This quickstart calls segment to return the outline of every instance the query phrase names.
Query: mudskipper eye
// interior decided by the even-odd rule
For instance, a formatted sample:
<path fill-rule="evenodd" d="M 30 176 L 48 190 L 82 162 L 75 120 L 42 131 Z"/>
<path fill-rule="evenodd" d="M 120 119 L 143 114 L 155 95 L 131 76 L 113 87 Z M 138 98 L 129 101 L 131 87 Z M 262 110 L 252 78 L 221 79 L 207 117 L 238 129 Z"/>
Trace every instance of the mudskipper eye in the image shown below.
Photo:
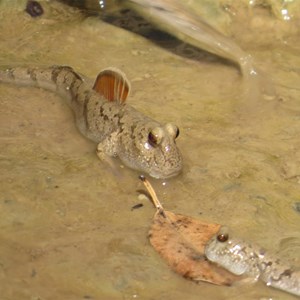
<path fill-rule="evenodd" d="M 179 135 L 180 131 L 179 133 L 179 128 L 175 125 L 171 123 L 168 123 L 164 126 L 166 131 L 172 138 L 176 139 Z"/>
<path fill-rule="evenodd" d="M 152 129 L 148 135 L 148 140 L 149 144 L 153 147 L 157 147 L 161 142 L 163 137 L 163 130 L 159 127 L 155 127 L 157 128 Z"/>
<path fill-rule="evenodd" d="M 148 141 L 152 147 L 154 147 L 158 146 L 157 139 L 155 135 L 151 132 L 150 132 L 148 136 Z"/>
<path fill-rule="evenodd" d="M 219 234 L 218 233 L 217 238 L 218 241 L 223 243 L 227 241 L 229 238 L 228 234 Z"/>

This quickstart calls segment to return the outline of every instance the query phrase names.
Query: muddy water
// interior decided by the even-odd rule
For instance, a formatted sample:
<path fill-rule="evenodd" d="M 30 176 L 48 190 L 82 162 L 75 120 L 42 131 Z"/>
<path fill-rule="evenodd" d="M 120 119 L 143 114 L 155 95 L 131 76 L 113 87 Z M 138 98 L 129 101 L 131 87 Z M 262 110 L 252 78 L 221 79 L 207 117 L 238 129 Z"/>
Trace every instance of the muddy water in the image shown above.
<path fill-rule="evenodd" d="M 226 29 L 242 47 L 252 54 L 259 68 L 272 77 L 276 90 L 276 98 L 260 97 L 255 90 L 246 90 L 237 68 L 215 57 L 178 44 L 174 47 L 162 47 L 141 36 L 104 22 L 95 17 L 85 18 L 75 9 L 53 2 L 43 2 L 45 13 L 41 18 L 33 19 L 23 12 L 24 1 L 1 1 L 0 6 L 0 65 L 33 64 L 38 65 L 67 64 L 93 79 L 100 69 L 109 66 L 121 67 L 131 80 L 133 89 L 130 101 L 135 107 L 160 121 L 176 121 L 182 132 L 178 142 L 185 161 L 183 175 L 165 182 L 151 180 L 166 209 L 230 226 L 239 235 L 276 251 L 300 265 L 300 140 L 300 93 L 299 24 L 296 19 L 286 22 L 276 19 L 265 9 L 247 10 L 242 6 L 235 15 L 231 15 Z M 95 154 L 95 145 L 80 135 L 75 127 L 72 113 L 59 97 L 46 91 L 2 84 L 0 88 L 0 181 L 0 263 L 1 299 L 217 299 L 294 299 L 294 297 L 266 287 L 260 283 L 243 285 L 229 288 L 203 284 L 197 285 L 174 274 L 149 245 L 147 233 L 154 211 L 150 203 L 138 197 L 142 184 L 137 180 L 138 173 L 124 168 L 117 161 L 114 170 L 102 164 Z M 137 203 L 144 203 L 143 207 L 134 211 L 130 208 Z M 198 10 L 199 3 L 193 3 Z"/>

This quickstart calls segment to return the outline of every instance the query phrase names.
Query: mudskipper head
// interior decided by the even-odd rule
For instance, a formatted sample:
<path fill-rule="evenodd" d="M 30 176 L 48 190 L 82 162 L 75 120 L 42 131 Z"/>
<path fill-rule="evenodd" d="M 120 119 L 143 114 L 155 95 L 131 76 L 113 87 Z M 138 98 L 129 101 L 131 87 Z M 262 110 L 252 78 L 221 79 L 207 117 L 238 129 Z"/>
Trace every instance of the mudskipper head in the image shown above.
<path fill-rule="evenodd" d="M 141 121 L 134 124 L 136 125 L 126 129 L 125 128 L 122 134 L 120 146 L 121 150 L 119 154 L 120 159 L 128 166 L 132 168 L 146 173 L 155 178 L 167 178 L 178 175 L 182 168 L 182 158 L 175 141 L 179 134 L 179 128 L 173 124 L 169 123 L 162 125 L 151 120 Z"/>
<path fill-rule="evenodd" d="M 157 126 L 145 132 L 144 135 L 143 141 L 140 146 L 141 146 L 140 151 L 143 155 L 143 159 L 141 161 L 141 169 L 148 173 L 153 177 L 158 178 L 166 178 L 178 175 L 182 168 L 182 158 L 178 148 L 175 141 L 179 135 L 179 130 L 177 126 L 171 123 L 168 123 L 162 126 Z"/>
<path fill-rule="evenodd" d="M 219 231 L 207 244 L 205 248 L 205 254 L 208 260 L 216 263 L 228 270 L 236 275 L 242 275 L 247 271 L 249 267 L 249 263 L 247 253 L 245 250 L 247 245 L 241 240 L 236 239 L 232 238 L 228 228 L 226 226 L 222 226 Z"/>

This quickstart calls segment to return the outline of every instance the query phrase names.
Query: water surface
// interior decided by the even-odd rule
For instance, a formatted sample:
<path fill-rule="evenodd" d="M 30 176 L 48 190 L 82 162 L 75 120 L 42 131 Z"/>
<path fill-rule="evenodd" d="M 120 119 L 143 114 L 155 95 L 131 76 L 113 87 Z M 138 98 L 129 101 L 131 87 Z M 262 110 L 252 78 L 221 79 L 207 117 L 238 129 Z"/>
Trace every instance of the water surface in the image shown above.
<path fill-rule="evenodd" d="M 148 115 L 162 122 L 173 121 L 180 127 L 181 134 L 178 143 L 185 161 L 183 174 L 165 182 L 151 180 L 166 209 L 210 221 L 228 225 L 239 235 L 276 251 L 300 265 L 300 184 L 300 92 L 299 23 L 296 18 L 286 22 L 275 17 L 265 7 L 249 11 L 242 5 L 235 15 L 225 16 L 219 24 L 243 49 L 254 57 L 256 64 L 274 82 L 277 97 L 267 98 L 257 94 L 257 90 L 245 90 L 245 84 L 238 69 L 221 59 L 178 43 L 174 46 L 162 47 L 150 39 L 105 22 L 98 17 L 85 17 L 75 9 L 53 1 L 42 2 L 45 12 L 42 17 L 33 19 L 23 11 L 25 1 L 1 1 L 0 6 L 0 65 L 50 65 L 57 64 L 68 65 L 93 79 L 102 68 L 115 66 L 123 70 L 132 82 L 131 104 Z M 260 283 L 230 287 L 218 287 L 205 283 L 197 285 L 173 273 L 148 243 L 147 234 L 154 211 L 150 203 L 138 198 L 139 190 L 144 188 L 137 178 L 139 173 L 122 167 L 118 161 L 114 171 L 100 162 L 95 153 L 95 145 L 80 135 L 75 126 L 72 113 L 59 97 L 47 91 L 1 84 L 0 89 L 0 210 L 0 263 L 1 299 L 158 299 L 162 300 L 201 299 L 294 299 L 295 297 L 266 287 Z M 131 207 L 142 202 L 145 206 L 132 212 Z M 195 10 L 199 10 L 199 3 L 194 1 Z"/>

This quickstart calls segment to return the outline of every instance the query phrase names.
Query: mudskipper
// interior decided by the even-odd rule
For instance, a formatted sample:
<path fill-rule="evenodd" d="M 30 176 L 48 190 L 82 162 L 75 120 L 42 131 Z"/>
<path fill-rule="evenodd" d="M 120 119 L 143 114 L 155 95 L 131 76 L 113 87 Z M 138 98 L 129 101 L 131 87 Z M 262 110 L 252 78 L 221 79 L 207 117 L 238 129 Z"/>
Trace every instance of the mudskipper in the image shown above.
<path fill-rule="evenodd" d="M 10 68 L 0 71 L 0 82 L 10 83 L 41 88 L 55 92 L 65 99 L 74 112 L 77 126 L 80 132 L 86 137 L 98 143 L 97 153 L 100 158 L 108 157 L 119 157 L 126 166 L 146 173 L 156 178 L 166 178 L 177 175 L 182 167 L 182 158 L 175 141 L 179 134 L 179 130 L 176 125 L 169 123 L 163 125 L 139 112 L 125 102 L 130 92 L 130 85 L 125 75 L 117 69 L 109 68 L 100 72 L 92 89 L 85 80 L 70 67 L 64 66 L 53 66 L 48 68 L 22 67 Z"/>
<path fill-rule="evenodd" d="M 221 227 L 220 231 L 207 243 L 205 250 L 205 254 L 209 260 L 218 264 L 234 274 L 247 276 L 256 280 L 260 279 L 269 286 L 300 296 L 300 269 L 296 269 L 285 262 L 284 262 L 276 255 L 264 250 L 259 246 L 234 237 L 231 237 L 226 227 Z"/>

